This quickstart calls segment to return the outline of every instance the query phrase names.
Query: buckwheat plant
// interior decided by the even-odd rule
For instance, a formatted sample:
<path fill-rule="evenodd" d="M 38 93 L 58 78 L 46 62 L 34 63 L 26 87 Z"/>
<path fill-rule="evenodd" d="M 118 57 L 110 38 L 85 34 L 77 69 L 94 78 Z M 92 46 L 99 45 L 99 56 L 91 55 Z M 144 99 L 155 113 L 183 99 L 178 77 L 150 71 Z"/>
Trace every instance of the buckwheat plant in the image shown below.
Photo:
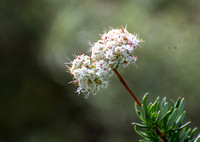
<path fill-rule="evenodd" d="M 139 39 L 138 35 L 129 33 L 126 28 L 123 27 L 118 29 L 113 29 L 100 35 L 101 38 L 96 43 L 92 44 L 90 49 L 91 53 L 90 56 L 82 54 L 83 55 L 77 55 L 75 59 L 70 62 L 70 67 L 68 64 L 67 66 L 69 70 L 73 77 L 73 84 L 79 85 L 76 92 L 79 94 L 81 93 L 85 95 L 86 99 L 90 94 L 96 95 L 98 91 L 102 88 L 107 88 L 109 84 L 109 80 L 114 72 L 122 84 L 135 101 L 135 107 L 136 113 L 142 122 L 140 123 L 132 123 L 136 132 L 145 139 L 139 141 L 141 142 L 200 142 L 200 135 L 195 138 L 193 137 L 195 132 L 197 128 L 193 129 L 193 130 L 188 127 L 189 122 L 183 124 L 184 119 L 185 115 L 184 107 L 185 103 L 184 99 L 179 98 L 176 102 L 172 101 L 170 106 L 164 97 L 160 103 L 158 96 L 154 103 L 146 104 L 146 100 L 148 93 L 144 95 L 141 103 L 134 93 L 128 86 L 118 71 L 119 64 L 126 68 L 130 64 L 135 63 L 137 59 L 133 54 L 135 50 L 143 41 Z"/>

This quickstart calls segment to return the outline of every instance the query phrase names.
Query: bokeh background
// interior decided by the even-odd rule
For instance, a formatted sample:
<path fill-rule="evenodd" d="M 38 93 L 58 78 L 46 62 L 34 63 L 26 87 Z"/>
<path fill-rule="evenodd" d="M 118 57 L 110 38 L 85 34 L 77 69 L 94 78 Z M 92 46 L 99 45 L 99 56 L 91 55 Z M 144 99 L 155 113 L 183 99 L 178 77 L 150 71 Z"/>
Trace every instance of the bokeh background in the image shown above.
<path fill-rule="evenodd" d="M 21 0 L 17 1 L 13 0 L 1 0 L 0 5 L 0 106 L 0 142 L 125 142 L 129 142 L 138 141 L 140 137 L 135 133 L 131 124 L 133 121 L 140 122 L 136 116 L 134 109 L 134 102 L 115 76 L 112 77 L 109 88 L 101 90 L 96 97 L 92 95 L 87 99 L 74 93 L 77 87 L 72 84 L 67 84 L 72 80 L 72 76 L 66 72 L 65 62 L 69 62 L 68 58 L 73 60 L 73 54 L 88 53 L 89 46 L 87 41 L 96 42 L 99 38 L 99 34 L 111 26 L 115 28 L 126 24 L 129 32 L 138 34 L 146 42 L 141 44 L 142 48 L 135 49 L 135 55 L 138 57 L 137 66 L 131 65 L 125 69 L 120 66 L 119 71 L 140 100 L 146 92 L 150 92 L 148 102 L 153 101 L 158 95 L 161 98 L 166 97 L 169 102 L 171 98 L 175 100 L 179 97 L 184 97 L 186 101 L 186 121 L 192 120 L 191 128 L 200 126 L 200 85 L 200 0 L 194 0 L 84 0 Z"/>

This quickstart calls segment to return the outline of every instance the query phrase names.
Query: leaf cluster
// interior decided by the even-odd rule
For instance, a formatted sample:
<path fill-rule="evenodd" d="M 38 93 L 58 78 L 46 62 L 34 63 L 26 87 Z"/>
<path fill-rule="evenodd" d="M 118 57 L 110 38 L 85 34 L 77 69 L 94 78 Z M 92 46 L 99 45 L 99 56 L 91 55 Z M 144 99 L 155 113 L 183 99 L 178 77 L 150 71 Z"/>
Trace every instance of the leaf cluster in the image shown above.
<path fill-rule="evenodd" d="M 162 99 L 161 103 L 159 97 L 157 97 L 154 103 L 150 103 L 147 107 L 146 100 L 148 93 L 146 93 L 143 98 L 141 107 L 140 109 L 136 103 L 135 106 L 136 113 L 141 120 L 141 124 L 139 123 L 132 123 L 134 126 L 135 131 L 141 136 L 145 138 L 145 139 L 139 141 L 142 142 L 162 142 L 163 140 L 162 136 L 163 137 L 169 142 L 200 142 L 200 137 L 194 138 L 193 137 L 194 134 L 197 128 L 192 129 L 188 128 L 188 124 L 192 123 L 191 122 L 183 123 L 185 116 L 186 112 L 184 110 L 185 103 L 184 98 L 178 98 L 176 102 L 175 103 L 172 99 L 171 101 L 171 105 L 169 106 L 168 102 L 166 101 L 166 97 Z"/>

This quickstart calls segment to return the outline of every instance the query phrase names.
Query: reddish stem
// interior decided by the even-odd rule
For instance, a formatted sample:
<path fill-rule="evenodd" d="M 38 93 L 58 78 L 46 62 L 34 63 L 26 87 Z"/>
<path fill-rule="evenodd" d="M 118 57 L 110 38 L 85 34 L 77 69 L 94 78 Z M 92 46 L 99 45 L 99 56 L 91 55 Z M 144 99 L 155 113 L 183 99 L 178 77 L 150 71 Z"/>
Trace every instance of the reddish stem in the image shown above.
<path fill-rule="evenodd" d="M 132 91 L 128 86 L 122 77 L 117 70 L 118 69 L 113 69 L 113 70 L 119 79 L 122 84 L 129 93 L 133 98 L 135 100 L 139 107 L 141 107 L 141 103 Z"/>
<path fill-rule="evenodd" d="M 160 137 L 163 141 L 163 142 L 167 142 L 167 140 L 165 136 L 161 131 L 160 133 L 160 131 L 156 126 L 156 132 Z"/>
<path fill-rule="evenodd" d="M 120 74 L 117 70 L 118 69 L 113 69 L 113 70 L 118 78 L 119 78 L 120 81 L 125 88 L 133 98 L 136 102 L 138 105 L 140 109 L 142 104 L 141 103 L 133 92 L 128 86 Z M 167 140 L 163 133 L 156 127 L 156 132 L 160 137 L 163 141 L 163 142 L 167 142 Z"/>

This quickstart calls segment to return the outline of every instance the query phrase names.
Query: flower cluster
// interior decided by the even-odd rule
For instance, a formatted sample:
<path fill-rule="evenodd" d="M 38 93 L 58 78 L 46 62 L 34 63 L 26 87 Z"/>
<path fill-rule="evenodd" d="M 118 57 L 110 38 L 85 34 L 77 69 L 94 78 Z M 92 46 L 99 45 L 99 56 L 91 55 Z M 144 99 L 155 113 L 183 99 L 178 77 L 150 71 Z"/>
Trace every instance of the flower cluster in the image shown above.
<path fill-rule="evenodd" d="M 142 41 L 137 38 L 137 35 L 133 35 L 126 30 L 127 29 L 121 28 L 123 29 L 114 29 L 102 35 L 101 34 L 101 39 L 94 44 L 91 49 L 92 53 L 91 57 L 95 59 L 96 60 L 103 60 L 109 64 L 112 68 L 117 68 L 119 64 L 122 64 L 125 68 L 129 63 L 133 63 L 135 62 L 137 58 L 133 55 L 131 54 L 133 53 L 135 48 L 137 47 L 139 42 L 141 42 Z"/>
<path fill-rule="evenodd" d="M 138 39 L 137 35 L 133 35 L 126 30 L 127 29 L 121 28 L 123 29 L 113 29 L 108 32 L 101 35 L 101 39 L 92 45 L 91 50 L 91 56 L 83 55 L 78 55 L 71 63 L 71 67 L 69 67 L 69 69 L 71 73 L 74 77 L 74 81 L 73 82 L 79 86 L 77 90 L 78 93 L 85 93 L 87 97 L 90 93 L 91 93 L 95 95 L 99 90 L 101 88 L 105 88 L 107 87 L 109 83 L 109 79 L 112 75 L 112 69 L 116 69 L 121 63 L 125 68 L 128 64 L 136 62 L 136 57 L 131 54 L 135 51 L 134 50 L 138 45 L 138 44 L 142 41 Z"/>
<path fill-rule="evenodd" d="M 91 93 L 95 95 L 98 91 L 101 88 L 105 88 L 107 87 L 109 82 L 108 79 L 111 75 L 111 70 L 105 62 L 101 61 L 97 62 L 93 61 L 91 57 L 88 56 L 83 54 L 84 55 L 76 56 L 76 59 L 73 60 L 72 65 L 69 69 L 71 73 L 74 77 L 74 84 L 78 84 L 79 88 L 78 86 L 77 92 L 80 94 L 81 92 L 86 94 L 87 97 L 90 93 Z"/>

